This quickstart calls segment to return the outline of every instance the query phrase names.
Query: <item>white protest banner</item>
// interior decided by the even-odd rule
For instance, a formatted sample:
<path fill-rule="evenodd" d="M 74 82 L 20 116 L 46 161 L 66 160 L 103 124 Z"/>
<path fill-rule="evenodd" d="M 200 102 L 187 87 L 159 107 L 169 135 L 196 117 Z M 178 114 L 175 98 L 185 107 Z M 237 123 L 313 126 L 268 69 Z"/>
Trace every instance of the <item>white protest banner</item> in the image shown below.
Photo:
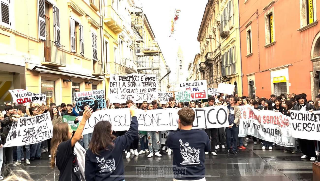
<path fill-rule="evenodd" d="M 291 124 L 292 128 L 292 136 L 296 138 L 311 140 L 320 140 L 320 111 L 311 111 L 313 112 L 306 111 L 302 111 L 290 110 L 290 116 L 292 120 L 290 124 Z"/>
<path fill-rule="evenodd" d="M 191 99 L 193 100 L 202 99 L 206 99 L 208 98 L 207 89 L 207 81 L 205 80 L 200 80 L 196 81 L 191 81 L 180 83 L 180 91 L 190 91 L 191 93 Z"/>
<path fill-rule="evenodd" d="M 176 130 L 178 127 L 178 118 L 179 120 L 178 111 L 181 109 L 159 109 L 155 110 L 136 110 L 136 115 L 139 127 L 139 131 L 163 131 Z M 129 129 L 131 122 L 130 114 L 129 109 L 108 109 L 94 112 L 86 124 L 83 133 L 84 134 L 92 133 L 95 125 L 101 121 L 108 121 L 111 123 L 113 131 L 124 131 Z M 223 106 L 212 107 L 200 108 L 194 109 L 195 113 L 195 119 L 193 123 L 193 129 L 218 128 L 225 127 L 229 127 L 227 116 L 227 107 Z"/>
<path fill-rule="evenodd" d="M 217 92 L 219 93 L 223 93 L 229 95 L 233 95 L 234 89 L 235 89 L 235 85 L 230 84 L 220 83 L 218 86 Z"/>
<path fill-rule="evenodd" d="M 75 92 L 74 95 L 74 100 L 76 103 L 76 111 L 83 111 L 83 105 L 86 104 L 90 106 L 90 108 L 93 108 L 95 105 L 99 109 L 107 108 L 106 107 L 105 93 L 104 90 L 91 90 L 93 91 L 79 92 Z"/>
<path fill-rule="evenodd" d="M 124 103 L 128 100 L 131 100 L 136 103 L 141 103 L 144 101 L 146 101 L 150 103 L 154 100 L 157 100 L 158 94 L 156 75 L 134 74 L 130 74 L 132 75 L 122 75 L 124 76 L 117 75 L 113 75 L 110 77 L 109 92 L 109 98 L 112 103 Z"/>
<path fill-rule="evenodd" d="M 102 110 L 94 112 L 86 123 L 85 127 L 83 131 L 83 135 L 90 133 L 92 133 L 95 125 L 99 122 L 102 121 L 108 121 L 110 122 L 112 126 L 112 130 L 117 131 L 125 131 L 129 129 L 131 122 L 131 118 L 130 114 L 129 109 L 109 109 L 107 110 Z M 78 119 L 80 120 L 83 118 L 81 117 Z"/>
<path fill-rule="evenodd" d="M 169 98 L 172 97 L 173 97 L 173 93 L 171 92 L 158 92 L 158 99 L 160 102 L 160 104 L 165 104 L 169 102 Z"/>
<path fill-rule="evenodd" d="M 187 102 L 191 101 L 191 93 L 188 91 L 179 91 L 181 92 L 176 92 L 175 95 L 176 102 Z"/>
<path fill-rule="evenodd" d="M 22 117 L 17 120 L 19 121 L 14 121 L 10 130 L 7 137 L 4 147 L 9 147 L 18 146 L 29 145 L 41 142 L 51 138 L 52 136 L 52 122 L 49 113 L 46 113 L 32 117 Z"/>
<path fill-rule="evenodd" d="M 256 110 L 249 106 L 240 106 L 241 113 L 241 117 L 239 127 L 239 137 L 244 137 L 250 135 L 255 137 L 266 141 L 275 143 L 281 146 L 290 147 L 294 146 L 294 139 L 291 134 L 291 130 L 289 122 L 290 122 L 290 117 L 286 116 L 281 113 L 267 110 Z"/>
<path fill-rule="evenodd" d="M 218 89 L 216 88 L 208 88 L 208 95 L 215 96 L 218 92 L 217 93 Z"/>
<path fill-rule="evenodd" d="M 18 104 L 22 104 L 30 102 L 43 102 L 43 104 L 46 100 L 46 95 L 44 94 L 34 94 L 36 93 L 29 92 L 23 89 L 16 89 L 12 90 L 9 90 L 9 91 L 12 96 L 13 100 L 13 102 Z"/>

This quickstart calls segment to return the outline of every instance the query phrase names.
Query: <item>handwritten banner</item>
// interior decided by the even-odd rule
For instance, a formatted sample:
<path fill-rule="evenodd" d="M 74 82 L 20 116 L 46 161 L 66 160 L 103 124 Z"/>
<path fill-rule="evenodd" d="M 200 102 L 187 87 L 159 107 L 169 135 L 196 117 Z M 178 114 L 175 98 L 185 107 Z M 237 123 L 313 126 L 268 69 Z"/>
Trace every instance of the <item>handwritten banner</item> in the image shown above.
<path fill-rule="evenodd" d="M 312 140 L 320 140 L 320 111 L 315 111 L 311 112 L 307 111 L 299 111 L 291 110 L 290 112 L 290 116 L 292 120 L 291 124 L 292 128 L 292 136 L 296 138 Z"/>
<path fill-rule="evenodd" d="M 132 75 L 126 75 L 122 76 L 118 75 L 113 75 L 110 77 L 109 92 L 109 98 L 112 103 L 124 103 L 128 100 L 132 100 L 136 103 L 141 103 L 144 101 L 146 101 L 150 103 L 154 100 L 157 100 L 158 96 L 158 92 L 157 85 L 156 75 L 134 74 L 130 74 Z"/>
<path fill-rule="evenodd" d="M 169 102 L 169 98 L 172 97 L 173 97 L 173 93 L 171 92 L 158 92 L 158 99 L 160 102 L 160 104 L 165 104 Z"/>
<path fill-rule="evenodd" d="M 180 83 L 180 91 L 190 91 L 191 93 L 191 99 L 193 100 L 202 99 L 206 99 L 208 98 L 207 89 L 207 81 L 205 80 L 200 80 L 198 81 L 190 81 L 182 83 Z"/>
<path fill-rule="evenodd" d="M 94 91 L 79 92 L 75 92 L 74 95 L 74 100 L 76 103 L 76 111 L 83 111 L 83 105 L 86 104 L 90 106 L 90 108 L 92 108 L 96 106 L 99 109 L 107 108 L 106 107 L 105 93 L 104 90 L 92 90 Z"/>
<path fill-rule="evenodd" d="M 156 110 L 151 110 L 147 111 L 141 110 L 136 110 L 136 114 L 139 126 L 139 131 L 161 131 L 176 130 L 178 127 L 178 113 L 179 109 L 158 109 Z M 98 122 L 103 121 L 109 121 L 112 125 L 112 129 L 115 131 L 124 131 L 129 129 L 131 121 L 129 109 L 117 109 L 113 110 L 104 110 L 93 113 L 91 117 L 87 122 L 84 129 L 83 134 L 87 134 L 92 132 L 94 127 Z M 193 125 L 193 129 L 218 128 L 224 127 L 228 127 L 227 111 L 227 107 L 223 106 L 218 106 L 214 107 L 209 107 L 198 109 L 194 109 L 195 113 L 195 119 Z M 81 118 L 78 119 L 81 120 Z"/>
<path fill-rule="evenodd" d="M 241 117 L 239 127 L 239 137 L 244 137 L 250 135 L 255 137 L 266 141 L 275 143 L 278 145 L 288 147 L 294 147 L 294 138 L 291 133 L 292 130 L 290 124 L 290 117 L 286 116 L 281 113 L 267 110 L 256 110 L 252 108 L 254 107 L 248 106 L 240 106 L 241 112 Z"/>
<path fill-rule="evenodd" d="M 187 102 L 191 101 L 191 93 L 188 91 L 179 91 L 181 92 L 176 92 L 175 95 L 176 102 Z"/>
<path fill-rule="evenodd" d="M 50 115 L 49 113 L 46 113 L 32 117 L 23 117 L 18 119 L 18 121 L 14 121 L 10 130 L 7 137 L 4 147 L 9 147 L 18 146 L 29 145 L 41 142 L 51 138 L 52 136 L 52 124 L 51 120 Z"/>
<path fill-rule="evenodd" d="M 16 89 L 12 90 L 9 90 L 10 93 L 13 99 L 13 102 L 18 104 L 22 104 L 32 102 L 45 102 L 46 100 L 46 95 L 44 94 L 37 94 L 30 92 L 27 91 L 23 89 Z"/>

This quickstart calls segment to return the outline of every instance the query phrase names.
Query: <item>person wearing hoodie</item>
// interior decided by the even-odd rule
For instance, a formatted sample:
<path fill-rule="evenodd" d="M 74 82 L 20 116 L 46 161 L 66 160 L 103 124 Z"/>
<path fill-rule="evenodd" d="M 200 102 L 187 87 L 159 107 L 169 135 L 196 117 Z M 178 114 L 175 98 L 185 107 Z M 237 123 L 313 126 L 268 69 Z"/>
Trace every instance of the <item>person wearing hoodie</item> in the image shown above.
<path fill-rule="evenodd" d="M 124 181 L 124 168 L 122 156 L 122 151 L 130 145 L 138 136 L 138 124 L 134 106 L 131 105 L 130 112 L 132 119 L 131 123 L 130 128 L 125 134 L 116 138 L 112 133 L 112 128 L 110 122 L 106 121 L 102 121 L 96 124 L 94 128 L 92 139 L 90 143 L 89 148 L 86 153 L 85 164 L 85 179 L 88 181 Z"/>

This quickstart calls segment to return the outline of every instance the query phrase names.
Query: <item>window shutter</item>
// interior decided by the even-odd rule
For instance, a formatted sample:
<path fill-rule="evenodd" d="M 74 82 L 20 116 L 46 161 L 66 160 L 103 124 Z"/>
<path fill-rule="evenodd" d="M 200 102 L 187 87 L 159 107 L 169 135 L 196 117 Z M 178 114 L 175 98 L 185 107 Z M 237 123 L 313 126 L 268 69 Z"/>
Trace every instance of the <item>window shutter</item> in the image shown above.
<path fill-rule="evenodd" d="M 11 0 L 0 0 L 1 4 L 0 11 L 1 23 L 6 26 L 9 26 L 10 28 L 11 24 L 10 8 L 10 3 L 13 3 L 9 1 Z M 12 11 L 11 13 L 13 13 Z"/>
<path fill-rule="evenodd" d="M 75 20 L 71 18 L 70 21 L 70 38 L 71 52 L 76 52 L 75 47 Z"/>
<path fill-rule="evenodd" d="M 98 60 L 97 55 L 97 34 L 96 36 L 95 32 L 92 31 L 92 42 L 93 56 L 93 60 L 97 61 Z"/>
<path fill-rule="evenodd" d="M 53 10 L 54 18 L 54 32 L 55 42 L 56 46 L 60 46 L 60 27 L 59 12 L 59 8 L 55 6 L 54 6 Z"/>
<path fill-rule="evenodd" d="M 229 17 L 230 21 L 230 23 L 233 27 L 234 23 L 234 16 L 233 18 L 234 13 L 233 10 L 234 12 L 233 5 L 233 0 L 229 1 L 229 15 L 230 19 Z"/>
<path fill-rule="evenodd" d="M 80 53 L 83 57 L 84 55 L 84 35 L 83 26 L 81 25 L 79 25 L 80 39 Z"/>
<path fill-rule="evenodd" d="M 45 14 L 45 0 L 38 0 L 38 16 L 39 20 L 38 22 L 39 30 L 38 28 L 39 35 L 39 39 L 42 40 L 46 40 L 46 31 Z"/>

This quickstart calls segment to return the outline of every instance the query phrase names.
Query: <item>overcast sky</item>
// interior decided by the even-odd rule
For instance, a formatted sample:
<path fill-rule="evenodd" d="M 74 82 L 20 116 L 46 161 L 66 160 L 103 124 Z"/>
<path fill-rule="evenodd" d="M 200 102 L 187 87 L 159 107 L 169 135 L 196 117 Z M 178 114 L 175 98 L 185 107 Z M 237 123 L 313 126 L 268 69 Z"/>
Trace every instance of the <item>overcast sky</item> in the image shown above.
<path fill-rule="evenodd" d="M 156 39 L 159 43 L 162 51 L 168 64 L 172 71 L 175 71 L 176 59 L 177 55 L 178 47 L 181 46 L 183 52 L 184 58 L 184 66 L 187 66 L 194 58 L 196 54 L 200 52 L 200 45 L 197 39 L 198 32 L 201 22 L 207 0 L 141 0 L 144 12 L 147 16 L 156 37 Z M 174 16 L 175 9 L 181 10 L 179 19 L 175 27 L 175 31 L 173 37 L 169 37 L 171 28 L 171 21 Z"/>

